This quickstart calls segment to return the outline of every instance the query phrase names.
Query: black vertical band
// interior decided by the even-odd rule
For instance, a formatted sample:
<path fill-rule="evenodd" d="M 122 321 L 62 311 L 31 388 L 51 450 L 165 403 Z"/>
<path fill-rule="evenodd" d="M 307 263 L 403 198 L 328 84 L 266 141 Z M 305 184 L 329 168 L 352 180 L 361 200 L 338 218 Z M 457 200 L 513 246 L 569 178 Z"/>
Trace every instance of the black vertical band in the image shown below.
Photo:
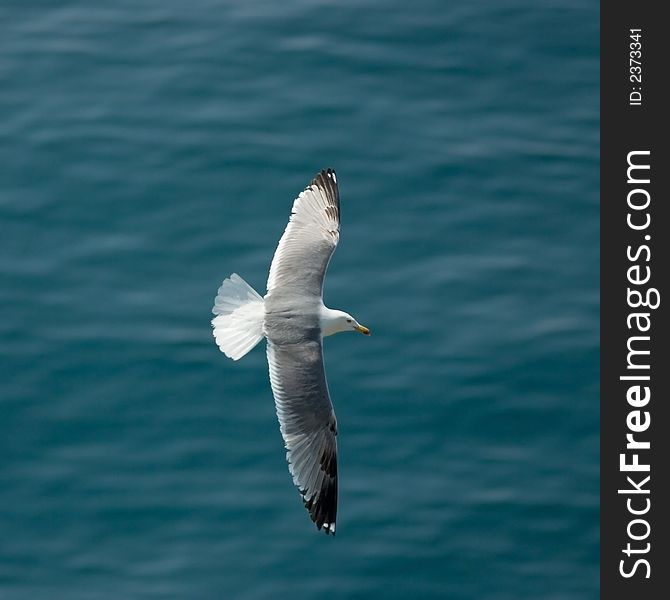
<path fill-rule="evenodd" d="M 670 546 L 668 485 L 670 454 L 670 328 L 668 323 L 670 254 L 670 185 L 670 130 L 667 59 L 670 54 L 670 33 L 661 14 L 662 4 L 649 2 L 602 2 L 601 7 L 601 598 L 642 600 L 666 598 L 670 587 Z"/>

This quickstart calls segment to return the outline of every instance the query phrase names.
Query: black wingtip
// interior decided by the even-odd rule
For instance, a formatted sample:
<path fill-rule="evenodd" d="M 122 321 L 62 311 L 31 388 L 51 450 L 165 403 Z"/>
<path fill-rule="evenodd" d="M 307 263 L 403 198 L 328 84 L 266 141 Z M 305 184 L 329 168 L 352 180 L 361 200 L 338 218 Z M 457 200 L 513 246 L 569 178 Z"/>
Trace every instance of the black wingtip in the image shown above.
<path fill-rule="evenodd" d="M 328 169 L 323 169 L 315 175 L 310 185 L 316 185 L 324 189 L 331 190 L 329 189 L 337 190 L 338 187 L 336 171 L 331 168 L 326 168 Z"/>
<path fill-rule="evenodd" d="M 337 176 L 335 170 L 331 168 L 327 168 L 320 171 L 311 182 L 309 186 L 315 186 L 324 191 L 328 197 L 329 203 L 331 205 L 333 213 L 331 216 L 339 222 L 340 218 L 340 200 Z"/>
<path fill-rule="evenodd" d="M 338 488 L 336 460 L 334 460 L 325 466 L 331 472 L 325 477 L 319 493 L 308 499 L 303 496 L 303 502 L 318 530 L 322 530 L 327 534 L 335 535 L 335 531 L 337 511 Z"/>

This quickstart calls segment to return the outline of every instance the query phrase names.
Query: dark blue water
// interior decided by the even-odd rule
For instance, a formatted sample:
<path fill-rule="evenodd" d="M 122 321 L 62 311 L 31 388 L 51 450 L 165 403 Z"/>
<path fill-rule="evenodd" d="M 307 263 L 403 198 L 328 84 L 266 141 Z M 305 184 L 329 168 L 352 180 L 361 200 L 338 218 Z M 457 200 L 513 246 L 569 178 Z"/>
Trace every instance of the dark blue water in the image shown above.
<path fill-rule="evenodd" d="M 598 3 L 509 1 L 224 2 L 216 0 L 1 3 L 0 15 L 0 599 L 204 598 L 313 598 L 586 599 L 598 593 L 598 313 Z M 268 266 L 296 193 L 323 167 L 336 167 L 342 195 L 342 237 L 327 279 L 326 303 L 349 311 L 373 330 L 373 337 L 342 335 L 326 340 L 328 378 L 339 421 L 340 501 L 337 538 L 329 539 L 312 526 L 288 475 L 261 347 L 234 364 L 213 343 L 208 319 L 219 281 L 235 270 L 263 293 Z"/>

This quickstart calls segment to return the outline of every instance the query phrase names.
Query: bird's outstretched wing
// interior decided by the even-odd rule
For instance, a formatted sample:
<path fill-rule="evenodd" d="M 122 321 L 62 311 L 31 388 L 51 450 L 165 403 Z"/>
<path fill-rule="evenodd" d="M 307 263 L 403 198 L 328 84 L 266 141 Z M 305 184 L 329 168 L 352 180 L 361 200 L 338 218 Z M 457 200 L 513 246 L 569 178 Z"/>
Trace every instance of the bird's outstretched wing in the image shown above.
<path fill-rule="evenodd" d="M 294 483 L 299 489 L 306 507 L 317 528 L 334 535 L 336 522 L 338 487 L 337 472 L 337 423 L 328 391 L 324 369 L 321 340 L 308 340 L 295 344 L 276 344 L 268 339 L 267 354 L 272 388 L 281 431 L 287 451 L 287 458 Z"/>
<path fill-rule="evenodd" d="M 321 171 L 294 201 L 289 222 L 280 240 L 271 264 L 267 285 L 267 295 L 284 294 L 317 295 L 322 296 L 323 282 L 328 264 L 339 240 L 340 222 L 340 208 L 339 193 L 335 171 L 331 169 Z"/>

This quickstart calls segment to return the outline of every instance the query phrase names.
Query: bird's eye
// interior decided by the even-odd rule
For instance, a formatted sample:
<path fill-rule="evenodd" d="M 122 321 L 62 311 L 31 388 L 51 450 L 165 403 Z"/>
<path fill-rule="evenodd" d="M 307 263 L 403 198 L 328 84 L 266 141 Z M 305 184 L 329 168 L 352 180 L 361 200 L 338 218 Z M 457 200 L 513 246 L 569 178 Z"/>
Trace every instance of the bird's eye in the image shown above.
<path fill-rule="evenodd" d="M 347 319 L 347 322 L 350 323 L 353 321 L 351 319 Z"/>

